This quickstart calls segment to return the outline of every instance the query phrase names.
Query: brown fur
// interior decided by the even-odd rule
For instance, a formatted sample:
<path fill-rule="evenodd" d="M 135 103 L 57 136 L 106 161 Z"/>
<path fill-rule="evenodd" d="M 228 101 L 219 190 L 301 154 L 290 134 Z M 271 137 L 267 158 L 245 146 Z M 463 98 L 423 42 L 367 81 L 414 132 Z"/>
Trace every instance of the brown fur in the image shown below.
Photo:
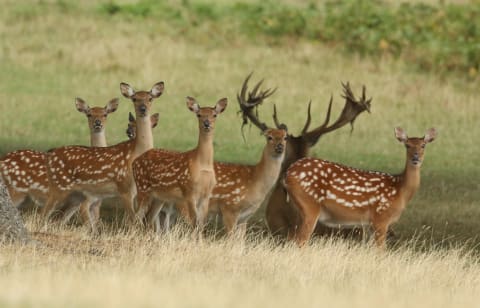
<path fill-rule="evenodd" d="M 36 204 L 43 205 L 47 199 L 48 195 L 48 178 L 46 166 L 46 155 L 44 152 L 29 150 L 18 150 L 9 153 L 1 159 L 0 168 L 0 174 L 3 178 L 12 199 L 13 205 L 17 207 L 29 196 Z M 91 146 L 106 146 L 105 129 L 107 114 L 115 111 L 118 106 L 118 99 L 113 99 L 108 103 L 106 107 L 94 107 L 90 108 L 82 99 L 76 98 L 76 108 L 87 115 L 90 132 L 90 142 Z M 100 130 L 94 125 L 97 120 L 101 122 Z"/>
<path fill-rule="evenodd" d="M 191 151 L 179 153 L 156 149 L 148 151 L 139 157 L 133 164 L 133 172 L 138 191 L 137 200 L 139 209 L 138 213 L 141 218 L 148 213 L 150 221 L 154 222 L 162 205 L 151 202 L 155 199 L 168 202 L 175 203 L 183 217 L 193 226 L 197 226 L 200 231 L 203 227 L 208 210 L 208 203 L 212 190 L 216 183 L 213 161 L 214 156 L 213 142 L 216 116 L 225 110 L 227 103 L 227 98 L 219 100 L 214 108 L 200 107 L 193 98 L 189 97 L 187 101 L 187 107 L 198 116 L 199 128 L 199 138 L 197 147 Z"/>
<path fill-rule="evenodd" d="M 378 247 L 384 247 L 386 234 L 389 226 L 398 220 L 402 212 L 420 185 L 420 167 L 423 160 L 425 145 L 436 137 L 436 130 L 430 129 L 424 138 L 407 138 L 403 130 L 396 128 L 396 137 L 407 146 L 407 162 L 403 173 L 399 175 L 391 175 L 379 172 L 365 171 L 314 158 L 304 158 L 291 165 L 287 172 L 285 180 L 285 187 L 294 205 L 300 214 L 301 222 L 295 234 L 290 234 L 291 238 L 295 237 L 297 243 L 302 246 L 311 236 L 317 222 L 320 221 L 328 225 L 371 225 L 375 232 L 375 239 Z"/>
<path fill-rule="evenodd" d="M 126 141 L 113 146 L 101 148 L 97 147 L 66 146 L 49 151 L 47 160 L 50 194 L 43 212 L 44 216 L 48 218 L 59 203 L 72 191 L 80 191 L 87 197 L 80 207 L 80 212 L 85 221 L 89 221 L 93 231 L 96 230 L 95 215 L 92 215 L 92 205 L 108 196 L 119 196 L 123 201 L 128 215 L 133 220 L 134 216 L 133 199 L 136 191 L 131 170 L 131 164 L 136 157 L 153 147 L 153 140 L 149 113 L 153 99 L 161 95 L 164 88 L 163 81 L 154 85 L 151 91 L 136 91 L 127 84 L 123 83 L 120 86 L 122 94 L 133 101 L 137 118 L 137 137 L 133 140 Z"/>

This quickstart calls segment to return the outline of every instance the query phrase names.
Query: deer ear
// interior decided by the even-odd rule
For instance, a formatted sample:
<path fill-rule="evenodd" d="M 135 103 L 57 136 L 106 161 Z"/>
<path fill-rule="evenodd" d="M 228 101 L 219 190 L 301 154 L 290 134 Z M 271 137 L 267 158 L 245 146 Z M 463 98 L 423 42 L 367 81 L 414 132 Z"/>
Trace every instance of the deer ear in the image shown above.
<path fill-rule="evenodd" d="M 157 126 L 159 119 L 159 113 L 154 113 L 156 114 L 151 115 L 151 127 L 154 128 Z"/>
<path fill-rule="evenodd" d="M 261 130 L 261 135 L 266 136 L 271 132 L 271 129 L 269 128 L 264 129 L 262 132 Z"/>
<path fill-rule="evenodd" d="M 129 122 L 135 122 L 135 118 L 131 112 L 129 112 Z"/>
<path fill-rule="evenodd" d="M 113 98 L 105 107 L 105 109 L 107 113 L 111 113 L 115 112 L 118 108 L 119 104 L 119 99 L 117 98 Z"/>
<path fill-rule="evenodd" d="M 228 101 L 227 98 L 223 98 L 219 100 L 216 105 L 215 108 L 216 113 L 219 114 L 223 112 L 226 109 Z"/>
<path fill-rule="evenodd" d="M 188 96 L 187 99 L 187 103 L 186 101 L 187 106 L 192 112 L 196 113 L 200 110 L 200 106 L 199 105 L 196 101 L 195 98 L 191 97 Z"/>
<path fill-rule="evenodd" d="M 155 98 L 159 97 L 163 93 L 164 89 L 164 82 L 162 81 L 155 84 L 150 91 L 151 95 Z"/>
<path fill-rule="evenodd" d="M 406 133 L 402 128 L 398 127 L 394 128 L 395 136 L 400 142 L 404 143 L 406 142 L 408 137 L 407 137 Z"/>
<path fill-rule="evenodd" d="M 120 83 L 120 88 L 122 95 L 126 97 L 127 98 L 132 98 L 133 95 L 134 97 L 135 91 L 129 84 L 125 83 L 121 82 L 123 83 Z"/>
<path fill-rule="evenodd" d="M 437 130 L 435 128 L 431 128 L 427 130 L 424 137 L 424 141 L 427 143 L 434 141 L 437 135 Z"/>
<path fill-rule="evenodd" d="M 75 102 L 76 108 L 79 112 L 82 112 L 86 114 L 88 113 L 90 109 L 88 105 L 85 101 L 80 98 L 76 97 L 78 98 L 75 98 Z"/>

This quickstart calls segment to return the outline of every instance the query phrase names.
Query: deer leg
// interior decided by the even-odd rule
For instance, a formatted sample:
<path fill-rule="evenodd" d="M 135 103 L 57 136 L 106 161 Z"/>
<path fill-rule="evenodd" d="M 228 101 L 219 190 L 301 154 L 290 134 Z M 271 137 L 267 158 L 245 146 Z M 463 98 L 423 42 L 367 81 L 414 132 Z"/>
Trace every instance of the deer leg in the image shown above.
<path fill-rule="evenodd" d="M 195 217 L 194 210 L 194 202 L 189 199 L 185 199 L 187 200 L 182 200 L 182 201 L 175 204 L 177 208 L 178 211 L 185 221 L 191 226 L 195 226 L 195 222 L 194 215 Z"/>
<path fill-rule="evenodd" d="M 26 193 L 18 192 L 14 190 L 10 190 L 10 189 L 8 190 L 13 206 L 17 208 L 24 202 L 27 196 L 27 194 Z"/>
<path fill-rule="evenodd" d="M 63 215 L 63 218 L 61 223 L 62 225 L 66 225 L 70 220 L 73 215 L 79 210 L 79 206 L 77 205 L 73 206 L 68 206 Z"/>
<path fill-rule="evenodd" d="M 138 192 L 136 197 L 137 207 L 136 216 L 142 223 L 145 218 L 145 217 L 149 210 L 151 197 L 149 193 L 143 192 Z"/>
<path fill-rule="evenodd" d="M 84 194 L 79 192 L 76 192 L 69 194 L 62 209 L 63 211 L 62 220 L 61 224 L 64 225 L 68 223 L 68 222 L 71 218 L 79 209 L 80 205 L 85 199 L 86 198 Z"/>
<path fill-rule="evenodd" d="M 295 235 L 295 240 L 298 246 L 302 247 L 310 238 L 314 230 L 317 223 L 321 208 L 319 205 L 312 205 L 311 203 L 303 201 L 303 198 L 295 195 L 291 195 L 292 198 L 299 211 L 302 218 L 301 222 Z"/>
<path fill-rule="evenodd" d="M 67 196 L 67 193 L 63 192 L 59 192 L 55 193 L 54 192 L 50 192 L 44 207 L 42 209 L 41 214 L 44 218 L 45 222 L 49 222 L 48 221 L 50 217 L 56 209 L 58 205 L 64 201 Z"/>
<path fill-rule="evenodd" d="M 120 194 L 120 196 L 124 204 L 125 211 L 126 217 L 130 222 L 130 223 L 134 223 L 138 218 L 135 211 L 134 206 L 134 197 L 133 192 L 130 191 Z"/>
<path fill-rule="evenodd" d="M 375 240 L 377 247 L 381 249 L 381 250 L 385 250 L 386 246 L 386 236 L 388 228 L 388 225 L 384 223 L 375 223 L 373 224 Z"/>
<path fill-rule="evenodd" d="M 90 206 L 90 214 L 93 219 L 94 223 L 97 224 L 100 220 L 100 209 L 102 202 L 103 201 L 99 200 L 95 202 Z"/>
<path fill-rule="evenodd" d="M 157 221 L 164 232 L 168 232 L 170 230 L 171 226 L 175 221 L 175 204 L 172 202 L 170 202 L 165 205 L 160 213 L 162 215 L 159 215 Z M 163 216 L 163 220 L 162 221 L 161 216 Z"/>
<path fill-rule="evenodd" d="M 147 221 L 148 225 L 152 227 L 157 234 L 159 234 L 161 230 L 158 216 L 164 205 L 164 202 L 160 202 L 159 200 L 153 200 L 150 209 L 147 214 Z"/>
<path fill-rule="evenodd" d="M 208 206 L 209 196 L 207 197 L 202 197 L 198 199 L 195 209 L 196 217 L 196 224 L 199 231 L 202 231 L 205 225 L 206 225 L 206 221 L 208 216 Z"/>
<path fill-rule="evenodd" d="M 83 222 L 88 224 L 93 234 L 97 234 L 96 222 L 92 214 L 91 208 L 93 204 L 100 201 L 96 198 L 90 196 L 86 196 L 88 197 L 80 204 L 80 214 L 82 218 Z"/>
<path fill-rule="evenodd" d="M 163 223 L 162 228 L 164 231 L 164 232 L 168 232 L 170 230 L 171 226 L 171 221 L 173 217 L 175 209 L 174 208 L 174 204 L 172 203 L 168 203 L 164 208 L 163 214 L 165 215 Z"/>
<path fill-rule="evenodd" d="M 223 210 L 222 213 L 222 218 L 225 230 L 227 234 L 231 235 L 235 231 L 237 224 L 238 219 L 238 215 L 236 212 L 232 211 Z"/>

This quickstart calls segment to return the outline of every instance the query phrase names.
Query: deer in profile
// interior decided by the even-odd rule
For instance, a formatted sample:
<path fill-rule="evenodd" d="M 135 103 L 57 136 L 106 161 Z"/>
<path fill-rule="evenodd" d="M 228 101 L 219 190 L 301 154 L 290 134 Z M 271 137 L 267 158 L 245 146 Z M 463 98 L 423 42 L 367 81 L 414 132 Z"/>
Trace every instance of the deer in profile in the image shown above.
<path fill-rule="evenodd" d="M 300 222 L 300 218 L 297 211 L 290 201 L 282 184 L 286 171 L 291 164 L 304 157 L 308 156 L 310 149 L 317 143 L 321 136 L 338 129 L 350 123 L 353 130 L 353 123 L 362 112 L 366 111 L 370 112 L 371 99 L 366 100 L 365 93 L 366 89 L 363 87 L 362 97 L 356 99 L 350 87 L 349 83 L 342 84 L 344 93 L 345 103 L 341 113 L 337 119 L 333 123 L 329 125 L 333 100 L 333 96 L 330 100 L 324 122 L 319 126 L 313 129 L 309 129 L 312 120 L 311 113 L 311 102 L 308 104 L 306 121 L 300 135 L 296 136 L 292 134 L 288 134 L 284 159 L 280 175 L 274 187 L 267 204 L 266 211 L 266 219 L 269 229 L 273 234 L 286 236 L 290 233 L 294 232 Z M 264 99 L 273 94 L 276 89 L 264 91 L 257 94 L 259 88 L 263 82 L 263 79 L 254 87 L 247 100 L 239 100 L 240 109 L 243 119 L 243 123 L 242 127 L 250 122 L 262 131 L 262 126 L 258 116 L 257 108 L 263 103 Z M 273 119 L 277 128 L 282 128 L 287 129 L 287 125 L 278 121 L 276 106 L 274 105 Z M 246 85 L 252 74 L 250 74 L 245 80 L 242 94 L 246 92 Z"/>
<path fill-rule="evenodd" d="M 133 220 L 135 216 L 134 204 L 133 200 L 136 190 L 131 169 L 133 160 L 153 147 L 152 125 L 150 115 L 150 110 L 154 99 L 159 97 L 164 92 L 164 82 L 159 82 L 153 86 L 150 91 L 136 91 L 129 85 L 125 83 L 120 84 L 121 93 L 132 101 L 135 109 L 136 119 L 136 138 L 108 147 L 95 147 L 67 146 L 54 149 L 48 152 L 47 159 L 47 170 L 49 181 L 49 196 L 43 211 L 44 218 L 48 219 L 52 212 L 72 191 L 81 191 L 87 197 L 80 206 L 80 213 L 84 221 L 90 222 L 91 231 L 96 232 L 95 214 L 91 206 L 97 202 L 107 197 L 119 196 L 123 201 L 127 215 Z"/>
<path fill-rule="evenodd" d="M 398 220 L 406 206 L 418 189 L 420 184 L 420 170 L 424 157 L 424 147 L 436 138 L 437 132 L 434 128 L 428 129 L 424 137 L 408 137 L 403 129 L 395 127 L 395 137 L 405 145 L 407 157 L 404 171 L 400 174 L 394 175 L 378 172 L 360 170 L 332 162 L 314 158 L 303 158 L 290 166 L 285 177 L 285 187 L 301 217 L 301 221 L 295 233 L 290 235 L 301 247 L 310 238 L 317 221 L 330 225 L 368 225 L 373 227 L 376 245 L 381 248 L 385 247 L 386 234 L 389 226 Z"/>
<path fill-rule="evenodd" d="M 4 180 L 12 200 L 13 205 L 17 207 L 28 197 L 38 205 L 43 205 L 47 199 L 48 195 L 48 179 L 46 165 L 46 155 L 44 152 L 31 150 L 18 150 L 9 153 L 0 160 L 0 174 Z M 79 98 L 75 98 L 75 104 L 78 110 L 86 114 L 90 131 L 90 145 L 99 147 L 106 146 L 105 127 L 108 114 L 115 112 L 118 108 L 119 100 L 116 98 L 112 99 L 105 107 L 94 107 L 90 108 L 86 102 Z M 75 203 L 73 199 L 68 201 Z"/>
<path fill-rule="evenodd" d="M 174 203 L 181 214 L 190 225 L 195 226 L 197 231 L 201 231 L 205 223 L 208 211 L 208 203 L 213 189 L 216 183 L 216 178 L 214 170 L 214 151 L 213 144 L 216 118 L 227 108 L 227 98 L 221 98 L 214 107 L 201 107 L 193 97 L 187 97 L 187 108 L 198 117 L 199 135 L 197 147 L 187 152 L 172 152 L 160 149 L 152 149 L 137 158 L 133 163 L 133 173 L 137 187 L 137 195 L 138 215 L 142 220 L 146 214 L 151 213 L 147 219 L 153 222 L 157 219 L 154 213 L 158 214 L 159 210 L 150 208 L 151 206 L 161 208 L 161 203 L 156 201 L 166 202 L 170 204 Z"/>

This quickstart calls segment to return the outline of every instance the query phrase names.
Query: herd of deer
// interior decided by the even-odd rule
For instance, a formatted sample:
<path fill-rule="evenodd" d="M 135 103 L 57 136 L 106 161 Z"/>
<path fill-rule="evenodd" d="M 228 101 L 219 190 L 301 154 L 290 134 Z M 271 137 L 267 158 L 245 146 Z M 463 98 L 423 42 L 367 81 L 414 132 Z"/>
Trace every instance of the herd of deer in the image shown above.
<path fill-rule="evenodd" d="M 187 152 L 180 152 L 153 148 L 152 128 L 158 124 L 159 114 L 151 114 L 153 100 L 161 96 L 164 90 L 164 82 L 156 83 L 150 91 L 137 91 L 124 82 L 120 84 L 121 94 L 133 102 L 136 117 L 130 113 L 127 134 L 129 140 L 112 146 L 107 146 L 105 132 L 106 117 L 118 108 L 119 100 L 114 98 L 104 107 L 90 107 L 80 97 L 75 100 L 76 109 L 87 116 L 90 130 L 91 146 L 66 146 L 43 152 L 28 150 L 18 150 L 7 154 L 0 161 L 0 174 L 8 189 L 14 205 L 18 206 L 28 197 L 43 206 L 42 213 L 46 223 L 54 211 L 62 211 L 63 222 L 67 222 L 75 212 L 79 211 L 83 222 L 89 225 L 93 232 L 97 232 L 102 200 L 108 197 L 119 197 L 123 202 L 127 216 L 131 222 L 139 221 L 159 232 L 169 230 L 178 213 L 197 231 L 201 231 L 211 214 L 220 214 L 227 233 L 244 236 L 247 221 L 267 198 L 266 219 L 271 233 L 284 235 L 302 245 L 311 238 L 318 223 L 329 226 L 372 226 L 377 246 L 384 247 L 388 226 L 398 220 L 407 203 L 418 189 L 425 145 L 436 138 L 436 130 L 432 128 L 422 138 L 409 138 L 401 128 L 395 128 L 395 137 L 407 147 L 407 161 L 403 173 L 396 175 L 360 170 L 324 160 L 307 157 L 310 148 L 314 146 L 322 135 L 354 122 L 358 115 L 370 109 L 371 99 L 366 100 L 365 89 L 357 101 L 348 83 L 343 85 L 345 104 L 338 120 L 329 125 L 333 98 L 329 104 L 323 125 L 311 129 L 311 101 L 308 106 L 306 122 L 299 137 L 289 134 L 286 125 L 279 122 L 275 106 L 273 116 L 275 127 L 270 127 L 258 119 L 257 107 L 277 90 L 261 90 L 262 80 L 248 92 L 249 74 L 237 96 L 244 125 L 250 122 L 261 130 L 267 141 L 259 162 L 255 165 L 244 165 L 214 161 L 214 136 L 216 117 L 227 108 L 227 98 L 220 99 L 214 107 L 200 107 L 194 98 L 187 97 L 186 107 L 198 118 L 199 134 L 197 147 Z"/>

